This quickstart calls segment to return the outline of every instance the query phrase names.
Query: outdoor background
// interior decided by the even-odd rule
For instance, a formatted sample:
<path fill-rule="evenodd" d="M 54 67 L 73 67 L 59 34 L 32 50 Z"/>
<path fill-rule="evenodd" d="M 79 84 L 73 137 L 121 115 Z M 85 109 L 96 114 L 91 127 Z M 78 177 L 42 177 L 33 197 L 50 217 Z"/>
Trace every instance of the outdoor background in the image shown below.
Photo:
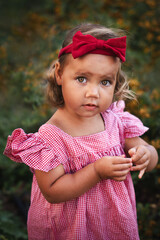
<path fill-rule="evenodd" d="M 76 0 L 31 0 L 0 0 L 0 240 L 23 240 L 27 239 L 26 226 L 26 219 L 30 196 L 30 191 L 32 175 L 28 167 L 23 165 L 14 163 L 3 155 L 3 151 L 6 143 L 7 137 L 15 128 L 20 127 L 24 129 L 27 133 L 37 131 L 40 125 L 50 117 L 54 110 L 45 102 L 43 93 L 45 86 L 45 74 L 52 61 L 56 59 L 60 47 L 66 31 L 72 27 L 80 23 L 85 22 L 99 23 L 112 28 L 117 27 L 125 30 L 128 38 L 127 60 L 123 67 L 127 72 L 131 88 L 138 93 L 138 102 L 127 103 L 127 109 L 141 119 L 145 125 L 149 127 L 150 131 L 145 134 L 144 138 L 156 147 L 159 152 L 160 148 L 160 46 L 160 27 L 159 23 L 160 9 L 159 1 L 155 0 L 132 0 L 128 1 L 116 0 Z M 160 239 L 160 163 L 155 170 L 150 173 L 145 174 L 141 180 L 137 179 L 137 174 L 133 174 L 134 183 L 136 191 L 138 219 L 140 234 L 142 240 L 156 240 Z"/>

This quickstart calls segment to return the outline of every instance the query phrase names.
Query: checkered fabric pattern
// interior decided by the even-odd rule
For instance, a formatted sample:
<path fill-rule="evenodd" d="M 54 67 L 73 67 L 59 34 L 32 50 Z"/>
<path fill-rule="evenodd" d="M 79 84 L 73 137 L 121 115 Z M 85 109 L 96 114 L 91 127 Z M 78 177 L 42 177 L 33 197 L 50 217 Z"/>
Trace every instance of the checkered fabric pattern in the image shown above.
<path fill-rule="evenodd" d="M 62 163 L 66 173 L 72 173 L 78 170 L 104 156 L 118 156 L 124 154 L 123 150 L 125 138 L 130 138 L 142 135 L 148 128 L 144 127 L 140 120 L 127 112 L 124 112 L 124 101 L 112 104 L 108 110 L 102 113 L 105 125 L 105 131 L 88 136 L 72 137 L 55 126 L 48 124 L 42 125 L 37 133 L 26 134 L 22 129 L 16 129 L 8 139 L 4 154 L 16 162 L 22 162 L 28 165 L 31 169 L 33 173 L 33 178 L 30 209 L 28 215 L 28 232 L 29 240 L 139 240 L 137 223 L 135 194 L 130 172 L 127 176 L 126 180 L 120 182 L 109 179 L 102 181 L 78 198 L 65 202 L 57 204 L 51 204 L 46 201 L 39 188 L 34 173 L 35 168 L 36 169 L 48 172 Z"/>

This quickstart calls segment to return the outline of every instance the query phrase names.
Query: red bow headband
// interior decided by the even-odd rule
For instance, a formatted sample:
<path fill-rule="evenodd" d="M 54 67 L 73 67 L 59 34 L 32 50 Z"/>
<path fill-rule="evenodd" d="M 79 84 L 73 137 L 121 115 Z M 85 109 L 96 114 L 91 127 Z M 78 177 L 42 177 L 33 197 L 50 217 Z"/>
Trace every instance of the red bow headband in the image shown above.
<path fill-rule="evenodd" d="M 83 35 L 79 30 L 73 37 L 73 42 L 69 45 L 61 49 L 59 53 L 58 58 L 64 54 L 68 53 L 72 53 L 73 58 L 77 58 L 84 55 L 88 53 L 99 54 L 119 57 L 122 61 L 123 62 L 125 61 L 126 43 L 126 36 L 121 37 L 117 38 L 113 38 L 106 40 L 108 41 L 97 39 L 90 35 Z"/>

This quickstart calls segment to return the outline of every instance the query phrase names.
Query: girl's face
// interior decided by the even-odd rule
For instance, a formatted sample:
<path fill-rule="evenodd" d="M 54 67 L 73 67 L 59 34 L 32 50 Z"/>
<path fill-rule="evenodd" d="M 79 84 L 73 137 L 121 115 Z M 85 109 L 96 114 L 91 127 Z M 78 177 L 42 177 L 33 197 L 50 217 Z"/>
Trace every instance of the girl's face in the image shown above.
<path fill-rule="evenodd" d="M 120 66 L 120 62 L 119 58 L 115 58 L 111 56 L 107 56 L 98 54 L 88 54 L 83 56 L 79 58 L 74 59 L 70 53 L 67 57 L 66 63 L 62 72 L 59 63 L 56 64 L 55 69 L 55 73 L 58 85 L 62 85 L 62 91 L 64 99 L 64 105 L 63 109 L 69 113 L 75 116 L 80 117 L 92 117 L 99 113 L 105 111 L 109 107 L 112 102 L 116 83 L 116 77 Z"/>

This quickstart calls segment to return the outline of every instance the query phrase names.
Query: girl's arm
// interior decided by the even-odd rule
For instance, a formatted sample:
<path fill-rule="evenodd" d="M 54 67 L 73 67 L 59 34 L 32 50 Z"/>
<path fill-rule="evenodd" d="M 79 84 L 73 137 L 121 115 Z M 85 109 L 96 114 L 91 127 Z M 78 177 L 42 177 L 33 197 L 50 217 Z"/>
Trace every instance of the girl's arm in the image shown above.
<path fill-rule="evenodd" d="M 66 201 L 77 197 L 81 195 L 85 192 L 90 188 L 98 183 L 100 180 L 99 176 L 96 173 L 94 166 L 94 164 L 89 164 L 89 165 L 73 174 L 65 174 L 64 169 L 62 164 L 47 173 L 42 171 L 36 170 L 35 171 L 36 178 L 41 191 L 44 196 L 48 202 L 53 203 L 57 203 Z"/>
<path fill-rule="evenodd" d="M 139 137 L 134 137 L 136 138 L 129 138 L 125 140 L 125 151 L 131 156 L 132 160 L 134 166 L 130 169 L 133 171 L 140 171 L 139 177 L 140 179 L 143 175 L 145 171 L 151 171 L 157 165 L 158 159 L 158 155 L 156 149 L 152 146 Z"/>
<path fill-rule="evenodd" d="M 44 196 L 48 202 L 53 203 L 57 203 L 62 202 L 76 198 L 83 194 L 103 179 L 111 178 L 118 181 L 121 181 L 125 179 L 132 165 L 131 158 L 126 158 L 123 156 L 119 157 L 104 157 L 98 160 L 94 163 L 92 163 L 72 174 L 65 174 L 62 164 L 47 173 L 42 171 L 36 170 L 35 171 L 36 178 L 41 191 Z"/>

